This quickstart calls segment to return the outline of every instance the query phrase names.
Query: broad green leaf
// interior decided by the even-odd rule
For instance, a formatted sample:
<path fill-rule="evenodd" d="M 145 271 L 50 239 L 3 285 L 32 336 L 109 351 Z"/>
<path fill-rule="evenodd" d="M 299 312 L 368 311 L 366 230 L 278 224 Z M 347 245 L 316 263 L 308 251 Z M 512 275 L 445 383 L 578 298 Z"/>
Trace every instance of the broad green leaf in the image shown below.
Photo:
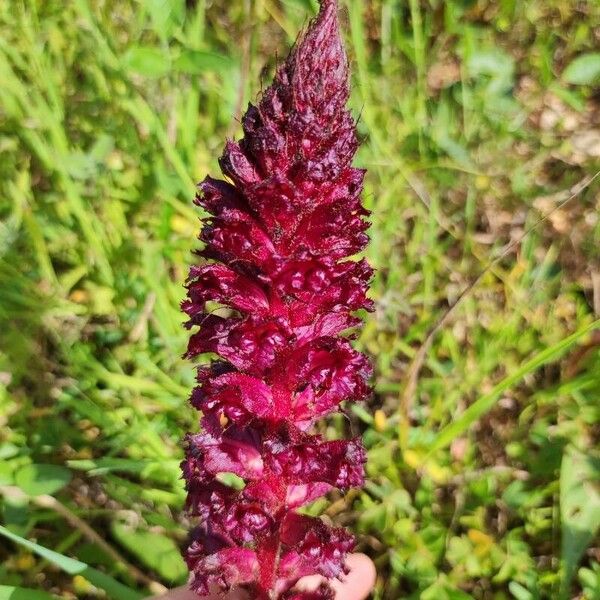
<path fill-rule="evenodd" d="M 193 50 L 184 50 L 174 62 L 174 68 L 179 71 L 189 74 L 195 75 L 205 72 L 214 72 L 221 73 L 230 71 L 237 64 L 229 57 L 215 53 Z"/>
<path fill-rule="evenodd" d="M 51 495 L 60 490 L 70 482 L 71 478 L 71 472 L 66 468 L 58 465 L 44 464 L 31 464 L 21 467 L 15 474 L 15 484 L 30 496 L 36 496 L 46 494 Z"/>
<path fill-rule="evenodd" d="M 118 541 L 123 546 L 149 568 L 157 572 L 162 578 L 177 583 L 185 581 L 188 571 L 177 546 L 173 540 L 161 534 L 149 531 L 133 529 L 121 523 L 113 523 L 112 528 L 113 534 Z"/>
<path fill-rule="evenodd" d="M 475 53 L 468 58 L 467 65 L 467 69 L 470 76 L 475 77 L 482 75 L 505 78 L 511 78 L 514 72 L 515 63 L 513 58 L 505 52 L 499 49 L 488 49 Z"/>
<path fill-rule="evenodd" d="M 168 73 L 170 69 L 170 60 L 160 48 L 137 46 L 129 49 L 125 54 L 123 58 L 123 64 L 127 70 L 148 77 L 162 77 Z"/>
<path fill-rule="evenodd" d="M 46 592 L 39 591 L 18 587 L 0 585 L 0 600 L 55 600 L 56 597 Z"/>
<path fill-rule="evenodd" d="M 600 492 L 598 487 L 600 483 L 600 456 L 588 456 L 571 447 L 565 452 L 562 463 L 560 477 L 560 509 L 562 529 L 562 547 L 561 551 L 563 566 L 560 597 L 567 599 L 571 582 L 576 570 L 580 558 L 600 528 Z"/>
<path fill-rule="evenodd" d="M 467 61 L 466 67 L 468 72 L 471 77 L 478 78 L 485 76 L 490 78 L 490 82 L 487 89 L 492 96 L 504 94 L 512 87 L 514 80 L 515 62 L 512 56 L 499 49 L 493 49 L 491 50 L 483 50 L 472 55 Z"/>
<path fill-rule="evenodd" d="M 582 567 L 578 572 L 578 577 L 585 594 L 585 598 L 600 598 L 600 563 L 596 562 L 592 562 L 592 568 L 588 568 Z"/>
<path fill-rule="evenodd" d="M 0 445 L 0 460 L 3 460 L 11 458 L 19 454 L 19 447 L 14 444 L 8 442 Z"/>
<path fill-rule="evenodd" d="M 6 461 L 2 461 L 4 462 L 0 462 L 0 485 L 11 485 L 13 482 L 13 468 L 11 464 Z"/>
<path fill-rule="evenodd" d="M 563 72 L 562 77 L 565 82 L 576 85 L 590 85 L 600 81 L 600 52 L 594 52 L 581 55 L 576 58 L 567 66 Z"/>
<path fill-rule="evenodd" d="M 144 595 L 120 583 L 109 576 L 93 568 L 82 562 L 63 555 L 46 548 L 17 535 L 4 527 L 0 525 L 0 534 L 23 547 L 26 548 L 50 562 L 70 575 L 75 575 L 80 574 L 94 585 L 105 590 L 112 600 L 141 600 Z"/>
<path fill-rule="evenodd" d="M 549 362 L 556 360 L 580 339 L 590 332 L 600 327 L 600 320 L 596 320 L 580 329 L 571 335 L 544 350 L 525 363 L 521 367 L 498 383 L 489 393 L 479 398 L 462 413 L 458 418 L 442 429 L 431 445 L 429 453 L 446 447 L 455 439 L 468 430 L 470 426 L 491 409 L 504 392 L 520 381 L 524 377 Z"/>
<path fill-rule="evenodd" d="M 529 590 L 519 583 L 515 581 L 511 581 L 509 584 L 509 589 L 511 593 L 516 600 L 535 600 L 533 594 Z"/>

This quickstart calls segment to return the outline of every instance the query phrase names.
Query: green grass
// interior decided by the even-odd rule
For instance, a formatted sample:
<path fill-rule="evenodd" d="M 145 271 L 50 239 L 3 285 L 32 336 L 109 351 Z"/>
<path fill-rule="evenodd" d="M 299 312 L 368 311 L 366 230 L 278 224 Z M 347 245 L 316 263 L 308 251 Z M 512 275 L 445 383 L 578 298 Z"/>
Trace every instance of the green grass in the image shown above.
<path fill-rule="evenodd" d="M 378 307 L 367 319 L 358 343 L 374 360 L 376 375 L 373 401 L 328 425 L 331 436 L 362 430 L 370 453 L 366 489 L 317 503 L 311 509 L 357 531 L 360 549 L 372 555 L 380 574 L 375 599 L 519 599 L 600 598 L 599 492 L 600 357 L 597 321 L 600 310 L 600 178 L 563 206 L 559 204 L 600 169 L 598 115 L 600 5 L 593 1 L 345 0 L 343 18 L 353 65 L 353 106 L 364 141 L 358 162 L 369 169 L 365 199 L 373 213 L 369 257 L 377 271 L 372 293 Z M 186 578 L 175 548 L 183 542 L 188 525 L 181 513 L 184 496 L 178 469 L 182 433 L 197 426 L 186 398 L 193 383 L 193 367 L 180 359 L 187 340 L 178 306 L 201 215 L 191 205 L 195 182 L 213 173 L 226 136 L 239 135 L 238 113 L 267 80 L 317 3 L 311 0 L 72 0 L 16 0 L 0 3 L 0 519 L 0 597 L 33 597 L 32 589 L 66 598 L 135 597 Z M 434 336 L 419 372 L 410 366 L 429 333 L 461 294 L 495 260 Z M 407 387 L 409 372 L 417 373 L 416 385 Z"/>

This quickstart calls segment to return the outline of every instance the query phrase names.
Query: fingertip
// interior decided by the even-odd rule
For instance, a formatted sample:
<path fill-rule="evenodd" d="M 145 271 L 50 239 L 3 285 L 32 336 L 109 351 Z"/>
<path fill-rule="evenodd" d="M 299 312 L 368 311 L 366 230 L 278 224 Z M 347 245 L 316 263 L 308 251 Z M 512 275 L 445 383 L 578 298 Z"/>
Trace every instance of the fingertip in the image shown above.
<path fill-rule="evenodd" d="M 372 586 L 374 586 L 377 577 L 375 565 L 372 560 L 366 555 L 362 553 L 356 553 L 349 556 L 347 561 L 349 569 L 360 572 L 367 582 Z"/>
<path fill-rule="evenodd" d="M 362 553 L 358 553 L 348 556 L 346 563 L 350 570 L 349 574 L 340 581 L 333 581 L 332 586 L 336 592 L 336 596 L 337 600 L 365 600 L 374 587 L 376 580 L 376 572 L 375 565 L 369 557 Z"/>

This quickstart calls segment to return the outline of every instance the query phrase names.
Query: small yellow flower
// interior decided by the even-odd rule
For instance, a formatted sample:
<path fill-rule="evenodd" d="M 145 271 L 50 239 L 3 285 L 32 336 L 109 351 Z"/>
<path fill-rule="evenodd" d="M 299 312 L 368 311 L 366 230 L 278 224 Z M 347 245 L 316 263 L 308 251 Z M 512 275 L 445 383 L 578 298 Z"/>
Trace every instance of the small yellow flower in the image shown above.
<path fill-rule="evenodd" d="M 73 578 L 73 589 L 78 595 L 98 595 L 99 590 L 93 585 L 84 577 L 80 575 L 75 575 Z"/>
<path fill-rule="evenodd" d="M 379 409 L 374 412 L 374 426 L 376 431 L 382 432 L 386 429 L 387 425 L 387 418 L 383 410 Z"/>
<path fill-rule="evenodd" d="M 26 572 L 31 570 L 35 565 L 35 559 L 32 554 L 22 554 L 15 560 L 15 566 L 16 570 Z"/>

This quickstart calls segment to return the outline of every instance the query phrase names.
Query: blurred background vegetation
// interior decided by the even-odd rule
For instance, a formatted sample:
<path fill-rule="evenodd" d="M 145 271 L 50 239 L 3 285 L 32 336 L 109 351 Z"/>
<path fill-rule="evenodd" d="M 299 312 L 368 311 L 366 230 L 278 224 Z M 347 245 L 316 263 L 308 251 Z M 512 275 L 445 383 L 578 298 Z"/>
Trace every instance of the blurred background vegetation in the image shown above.
<path fill-rule="evenodd" d="M 309 510 L 357 531 L 360 548 L 374 558 L 380 574 L 375 599 L 600 599 L 600 456 L 600 331 L 600 178 L 586 185 L 600 167 L 600 3 L 594 0 L 343 0 L 343 20 L 353 67 L 353 106 L 364 141 L 358 162 L 369 169 L 365 199 L 373 213 L 369 257 L 378 271 L 372 293 L 377 305 L 358 342 L 376 364 L 375 394 L 369 405 L 352 408 L 351 423 L 334 419 L 326 428 L 331 436 L 362 430 L 370 453 L 366 489 L 318 503 Z M 239 116 L 248 100 L 267 84 L 275 66 L 317 6 L 309 0 L 0 0 L 0 555 L 0 598 L 136 598 L 186 580 L 178 550 L 189 526 L 181 511 L 184 495 L 179 475 L 182 434 L 198 426 L 186 400 L 193 383 L 193 366 L 180 360 L 187 339 L 178 305 L 199 226 L 199 211 L 191 205 L 195 182 L 216 171 L 225 137 L 240 135 Z M 496 258 L 431 339 L 426 338 L 446 311 Z"/>

